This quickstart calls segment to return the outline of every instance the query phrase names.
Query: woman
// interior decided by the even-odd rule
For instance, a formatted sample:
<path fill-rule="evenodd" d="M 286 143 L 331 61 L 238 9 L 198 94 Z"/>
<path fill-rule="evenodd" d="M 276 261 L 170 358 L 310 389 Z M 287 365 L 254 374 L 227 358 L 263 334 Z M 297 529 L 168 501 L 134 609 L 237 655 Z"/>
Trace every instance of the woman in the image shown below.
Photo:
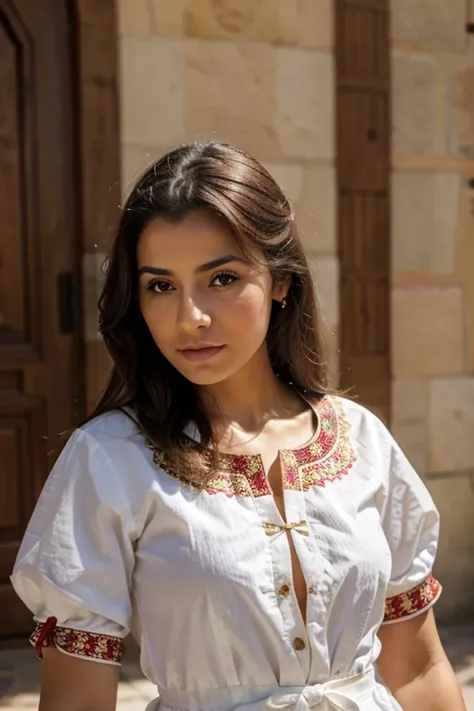
<path fill-rule="evenodd" d="M 113 711 L 123 642 L 130 629 L 140 643 L 142 670 L 158 687 L 160 697 L 149 708 L 217 711 L 275 709 L 361 711 L 463 711 L 462 697 L 437 635 L 432 608 L 441 590 L 432 573 L 438 537 L 438 515 L 429 494 L 384 426 L 363 407 L 330 393 L 319 313 L 307 264 L 288 201 L 263 167 L 241 151 L 215 143 L 180 147 L 150 167 L 129 196 L 109 261 L 100 307 L 102 335 L 114 362 L 111 380 L 92 418 L 72 435 L 47 482 L 24 539 L 11 580 L 38 623 L 32 640 L 44 661 L 40 711 Z"/>

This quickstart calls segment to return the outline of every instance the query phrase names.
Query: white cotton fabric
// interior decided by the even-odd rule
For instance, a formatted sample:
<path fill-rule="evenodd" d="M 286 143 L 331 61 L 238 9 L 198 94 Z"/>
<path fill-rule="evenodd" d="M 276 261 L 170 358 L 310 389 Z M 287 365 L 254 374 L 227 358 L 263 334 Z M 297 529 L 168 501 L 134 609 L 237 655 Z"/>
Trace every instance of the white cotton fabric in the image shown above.
<path fill-rule="evenodd" d="M 273 707 L 299 711 L 318 706 L 318 711 L 400 711 L 400 707 L 377 677 L 376 662 L 381 647 L 376 634 L 383 620 L 385 599 L 414 588 L 430 576 L 436 553 L 439 523 L 437 511 L 427 490 L 381 422 L 361 406 L 340 398 L 334 398 L 356 460 L 344 475 L 305 490 L 285 490 L 286 521 L 307 520 L 310 536 L 290 532 L 309 588 L 306 626 L 293 593 L 284 598 L 277 594 L 282 583 L 291 586 L 291 557 L 286 533 L 266 536 L 262 521 L 282 522 L 272 496 L 233 496 L 201 490 L 180 481 L 154 464 L 152 452 L 130 418 L 120 411 L 101 416 L 72 435 L 48 479 L 23 540 L 12 578 L 13 586 L 39 622 L 53 615 L 61 626 L 124 638 L 131 629 L 140 645 L 143 672 L 157 686 L 161 698 L 148 707 L 213 711 L 252 711 Z M 305 648 L 296 652 L 293 640 L 298 637 L 305 642 Z"/>

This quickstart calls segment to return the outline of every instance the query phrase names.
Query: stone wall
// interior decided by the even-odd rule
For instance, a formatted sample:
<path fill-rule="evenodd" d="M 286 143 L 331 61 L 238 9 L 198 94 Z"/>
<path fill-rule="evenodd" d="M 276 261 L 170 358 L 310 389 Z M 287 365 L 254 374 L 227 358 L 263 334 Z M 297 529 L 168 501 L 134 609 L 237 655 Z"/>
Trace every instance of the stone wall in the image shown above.
<path fill-rule="evenodd" d="M 192 140 L 223 140 L 239 146 L 263 162 L 285 190 L 294 206 L 304 241 L 309 253 L 331 332 L 337 334 L 338 312 L 338 265 L 336 256 L 335 177 L 333 22 L 333 1 L 326 0 L 119 0 L 119 19 L 121 70 L 122 172 L 124 195 L 147 164 L 175 145 Z"/>
<path fill-rule="evenodd" d="M 466 616 L 473 612 L 474 556 L 474 387 L 474 190 L 468 184 L 474 177 L 474 35 L 467 35 L 468 9 L 466 0 L 392 0 L 392 47 L 393 174 L 392 191 L 393 298 L 392 303 L 393 431 L 411 460 L 425 478 L 442 512 L 442 534 L 438 570 L 446 589 L 438 610 L 442 619 Z M 474 18 L 474 2 L 470 2 L 471 22 Z"/>
<path fill-rule="evenodd" d="M 466 616 L 473 609 L 474 501 L 474 193 L 468 182 L 474 178 L 474 36 L 466 34 L 467 13 L 474 22 L 474 0 L 437 0 L 391 0 L 393 47 L 393 173 L 392 196 L 393 292 L 392 309 L 393 403 L 392 420 L 393 432 L 433 493 L 444 517 L 438 571 L 446 589 L 438 610 L 442 619 Z M 334 105 L 335 91 L 333 43 L 334 0 L 119 0 L 123 195 L 146 166 L 173 146 L 191 140 L 223 140 L 236 144 L 262 161 L 285 189 L 294 206 L 332 334 L 337 343 L 339 303 L 336 223 Z"/>

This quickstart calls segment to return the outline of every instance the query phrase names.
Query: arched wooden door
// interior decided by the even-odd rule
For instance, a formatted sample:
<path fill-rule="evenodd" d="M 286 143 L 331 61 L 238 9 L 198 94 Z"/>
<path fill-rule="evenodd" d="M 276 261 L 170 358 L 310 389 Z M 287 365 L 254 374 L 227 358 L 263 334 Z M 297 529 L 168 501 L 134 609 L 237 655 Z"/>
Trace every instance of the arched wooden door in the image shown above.
<path fill-rule="evenodd" d="M 390 417 L 391 367 L 390 360 L 390 211 L 389 207 L 390 185 L 390 69 L 389 0 L 336 0 L 337 135 L 338 194 L 341 314 L 341 386 L 352 390 L 359 400 L 388 422 Z"/>
<path fill-rule="evenodd" d="M 59 434 L 73 426 L 77 415 L 82 414 L 81 328 L 78 305 L 78 174 L 75 127 L 73 34 L 67 0 L 0 0 L 0 636 L 17 635 L 31 628 L 30 615 L 13 593 L 9 578 L 20 539 L 44 480 L 62 444 Z"/>

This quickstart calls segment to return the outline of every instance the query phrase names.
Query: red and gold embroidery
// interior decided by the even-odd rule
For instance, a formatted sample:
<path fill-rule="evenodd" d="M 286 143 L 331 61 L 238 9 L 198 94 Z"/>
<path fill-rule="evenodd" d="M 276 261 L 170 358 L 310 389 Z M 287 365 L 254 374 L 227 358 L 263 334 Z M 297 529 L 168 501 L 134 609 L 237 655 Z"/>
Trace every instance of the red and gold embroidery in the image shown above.
<path fill-rule="evenodd" d="M 440 596 L 442 589 L 441 585 L 432 573 L 428 579 L 419 585 L 404 593 L 388 598 L 385 602 L 385 607 L 384 622 L 390 622 L 402 619 L 416 614 L 431 606 Z"/>
<path fill-rule="evenodd" d="M 314 486 L 324 486 L 325 482 L 340 478 L 347 474 L 356 459 L 348 433 L 350 426 L 344 416 L 343 409 L 337 398 L 326 396 L 316 405 L 319 422 L 318 432 L 313 442 L 306 446 L 293 450 L 284 450 L 280 452 L 283 475 L 283 483 L 286 490 L 306 490 Z M 149 443 L 155 464 L 186 485 L 195 487 L 210 494 L 222 493 L 229 497 L 236 496 L 252 496 L 256 498 L 272 494 L 264 469 L 262 458 L 257 454 L 243 455 L 223 454 L 219 455 L 219 471 L 201 483 L 192 481 L 172 470 L 165 456 Z"/>
<path fill-rule="evenodd" d="M 263 465 L 260 455 L 239 455 L 221 454 L 219 457 L 219 463 L 221 470 L 232 478 L 234 485 L 234 490 L 236 495 L 260 497 L 260 496 L 271 495 L 271 490 L 266 477 Z"/>
<path fill-rule="evenodd" d="M 42 658 L 44 648 L 48 646 L 54 646 L 67 654 L 119 664 L 124 650 L 123 639 L 111 636 L 56 626 L 56 618 L 51 617 L 44 623 L 39 623 L 30 637 L 30 642 L 36 649 L 38 657 Z"/>
<path fill-rule="evenodd" d="M 325 486 L 326 482 L 341 478 L 348 473 L 356 460 L 356 456 L 348 434 L 350 427 L 349 422 L 345 419 L 342 406 L 336 398 L 326 398 L 321 403 L 318 413 L 320 417 L 320 427 L 319 434 L 315 441 L 303 448 L 282 452 L 284 488 L 288 490 L 307 490 L 315 486 Z"/>

